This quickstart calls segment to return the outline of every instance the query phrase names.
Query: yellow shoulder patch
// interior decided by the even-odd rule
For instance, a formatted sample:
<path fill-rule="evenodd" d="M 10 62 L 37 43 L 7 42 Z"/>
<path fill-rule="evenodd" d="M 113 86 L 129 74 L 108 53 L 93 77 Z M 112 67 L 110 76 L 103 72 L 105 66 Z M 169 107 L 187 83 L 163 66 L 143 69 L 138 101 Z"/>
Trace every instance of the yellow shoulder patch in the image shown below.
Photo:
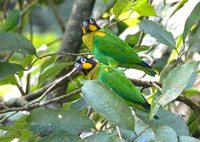
<path fill-rule="evenodd" d="M 98 33 L 97 31 L 95 35 L 97 36 L 101 36 L 102 37 L 106 35 L 107 34 L 101 31 L 98 31 Z"/>

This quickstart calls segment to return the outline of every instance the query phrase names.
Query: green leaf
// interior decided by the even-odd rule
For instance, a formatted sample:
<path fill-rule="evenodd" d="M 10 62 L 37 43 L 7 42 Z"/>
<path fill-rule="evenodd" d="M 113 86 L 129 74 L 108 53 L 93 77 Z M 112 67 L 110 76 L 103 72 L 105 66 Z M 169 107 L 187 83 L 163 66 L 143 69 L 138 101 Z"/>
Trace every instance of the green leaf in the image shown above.
<path fill-rule="evenodd" d="M 98 133 L 93 135 L 85 138 L 81 141 L 84 142 L 121 142 L 121 141 L 117 135 L 118 134 L 110 133 L 110 134 L 106 132 L 100 132 Z"/>
<path fill-rule="evenodd" d="M 15 77 L 12 75 L 4 77 L 1 79 L 0 80 L 0 85 L 10 84 L 17 85 L 17 83 Z M 1 70 L 1 69 L 0 68 L 0 70 Z"/>
<path fill-rule="evenodd" d="M 160 42 L 171 48 L 176 49 L 176 43 L 174 38 L 172 34 L 171 33 L 171 32 L 166 31 L 166 29 L 160 25 L 150 20 L 146 20 L 142 21 L 140 24 L 139 22 L 139 26 L 140 30 L 141 30 L 146 33 L 150 34 L 151 36 L 155 38 Z"/>
<path fill-rule="evenodd" d="M 172 128 L 177 134 L 178 135 L 189 135 L 189 131 L 187 125 L 183 119 L 174 114 L 170 112 L 160 108 L 157 113 L 157 115 L 159 118 L 158 120 L 154 119 L 150 121 L 152 130 L 156 130 L 159 127 L 164 126 L 168 126 Z M 148 124 L 149 123 L 148 116 L 149 118 L 148 114 L 145 113 L 141 111 L 137 110 L 135 112 L 138 117 L 146 123 Z"/>
<path fill-rule="evenodd" d="M 96 80 L 92 80 L 90 81 L 84 81 L 84 86 L 83 84 L 82 90 L 83 96 L 86 102 L 95 110 L 100 113 L 111 122 L 120 127 L 125 129 L 132 130 L 133 130 L 134 126 L 134 121 L 135 121 L 130 109 L 124 100 L 116 94 L 108 87 L 101 82 Z"/>
<path fill-rule="evenodd" d="M 29 129 L 34 132 L 37 133 L 47 134 L 53 131 L 61 131 L 59 130 L 65 131 L 71 134 L 77 134 L 84 130 L 89 130 L 90 128 L 94 128 L 94 126 L 92 122 L 89 118 L 85 116 L 81 116 L 78 112 L 72 110 L 58 109 L 48 109 L 41 108 L 33 110 L 27 118 L 27 124 Z"/>
<path fill-rule="evenodd" d="M 119 17 L 121 13 L 131 10 L 131 8 L 133 5 L 133 0 L 120 0 L 116 3 L 115 4 L 113 8 L 113 12 L 116 18 L 118 18 Z"/>
<path fill-rule="evenodd" d="M 145 51 L 149 49 L 149 46 L 143 45 L 139 46 L 137 46 L 133 47 L 133 51 L 137 53 L 143 51 Z"/>
<path fill-rule="evenodd" d="M 29 40 L 22 36 L 18 34 L 14 33 L 4 32 L 0 32 L 0 50 L 8 50 L 14 52 L 25 54 L 27 54 L 36 55 L 36 51 L 35 48 Z"/>
<path fill-rule="evenodd" d="M 157 140 L 157 141 L 164 142 L 171 142 L 169 141 L 173 142 L 171 141 L 175 142 L 178 142 L 177 134 L 176 133 L 173 129 L 168 126 L 160 126 L 162 127 L 158 127 L 155 132 L 155 133 Z"/>
<path fill-rule="evenodd" d="M 62 131 L 60 132 L 55 132 L 47 136 L 46 136 L 36 142 L 76 142 L 80 141 L 80 139 L 77 135 L 67 134 L 66 132 Z"/>
<path fill-rule="evenodd" d="M 177 61 L 175 58 L 174 60 L 173 60 L 169 63 L 166 65 L 165 65 L 160 74 L 160 82 L 163 83 L 163 81 L 167 76 L 172 69 L 174 68 L 175 64 Z"/>
<path fill-rule="evenodd" d="M 21 65 L 13 63 L 1 62 L 0 63 L 0 79 L 4 78 L 5 77 L 10 75 L 14 75 L 16 73 L 20 71 L 23 71 L 24 69 Z"/>
<path fill-rule="evenodd" d="M 75 110 L 79 112 L 85 108 L 89 106 L 88 105 L 85 101 L 83 97 L 81 97 L 81 98 L 77 100 L 71 104 L 70 109 L 71 109 Z"/>
<path fill-rule="evenodd" d="M 140 33 L 142 32 L 139 32 L 133 35 L 130 34 L 126 36 L 125 41 L 131 46 L 132 46 L 136 45 L 140 37 Z"/>
<path fill-rule="evenodd" d="M 103 14 L 107 12 L 107 10 L 109 10 L 113 5 L 115 0 L 105 0 L 107 1 L 103 0 L 96 0 L 93 8 L 92 14 L 91 18 L 92 17 L 95 19 L 99 19 Z"/>
<path fill-rule="evenodd" d="M 184 4 L 189 0 L 181 0 L 176 7 L 170 16 L 171 17 L 181 8 L 185 5 Z"/>
<path fill-rule="evenodd" d="M 40 68 L 40 72 L 45 72 L 43 71 L 53 65 L 54 61 L 55 63 L 56 57 L 54 56 L 52 56 L 50 57 L 41 64 Z"/>
<path fill-rule="evenodd" d="M 120 131 L 123 138 L 128 141 L 131 142 L 154 142 L 156 141 L 154 132 L 153 131 L 148 125 L 141 121 L 136 121 L 135 124 L 135 130 L 133 131 L 129 131 L 121 129 Z"/>
<path fill-rule="evenodd" d="M 13 29 L 19 22 L 20 14 L 20 10 L 16 9 L 15 9 L 11 11 L 7 19 L 6 20 L 5 25 L 4 23 L 3 30 L 5 31 L 9 31 Z"/>
<path fill-rule="evenodd" d="M 183 136 L 179 136 L 179 142 L 200 142 L 200 140 L 193 137 L 187 136 L 181 135 Z"/>
<path fill-rule="evenodd" d="M 195 96 L 195 95 L 200 96 L 200 92 L 197 88 L 193 87 L 195 88 L 191 88 L 183 91 L 182 93 L 183 95 L 188 97 Z"/>
<path fill-rule="evenodd" d="M 137 135 L 134 139 L 134 142 L 150 141 L 155 141 L 155 137 L 152 129 L 151 128 L 150 129 L 148 125 L 142 122 L 138 121 L 137 120 L 135 127 L 135 131 Z"/>
<path fill-rule="evenodd" d="M 69 66 L 74 64 L 74 62 L 71 62 L 67 63 L 62 63 L 56 64 L 52 66 L 46 70 L 44 70 L 39 77 L 39 82 L 38 80 L 39 84 L 37 85 L 41 86 L 45 84 L 49 81 L 54 77 L 60 73 L 63 69 Z"/>
<path fill-rule="evenodd" d="M 194 82 L 195 81 L 191 81 L 191 76 L 194 80 L 195 79 L 194 74 L 196 77 L 196 73 L 195 72 L 199 64 L 200 63 L 196 61 L 192 61 L 194 62 L 187 63 L 183 65 L 181 65 L 171 70 L 167 76 L 163 81 L 162 95 L 159 99 L 159 104 L 163 106 L 177 98 L 181 93 L 189 84 L 190 82 Z"/>
<path fill-rule="evenodd" d="M 189 41 L 189 47 L 191 48 L 195 46 L 199 47 L 197 46 L 199 46 L 200 36 L 200 26 L 195 33 L 193 34 L 195 35 L 191 35 L 191 39 Z"/>
<path fill-rule="evenodd" d="M 200 11 L 200 1 L 194 8 L 193 10 L 187 19 L 185 23 L 183 34 L 183 41 L 185 41 L 185 39 L 190 31 L 193 25 L 197 23 L 200 19 L 200 13 L 199 15 Z"/>
<path fill-rule="evenodd" d="M 153 97 L 150 110 L 149 119 L 150 120 L 154 119 L 154 117 L 157 113 L 158 109 L 159 111 L 160 105 L 158 103 L 158 97 L 159 95 L 160 97 L 161 93 L 158 89 L 157 91 Z"/>
<path fill-rule="evenodd" d="M 138 6 L 133 9 L 140 14 L 142 16 L 156 16 L 156 12 L 155 11 L 154 6 L 151 5 L 147 3 L 145 3 L 141 4 L 138 8 Z"/>

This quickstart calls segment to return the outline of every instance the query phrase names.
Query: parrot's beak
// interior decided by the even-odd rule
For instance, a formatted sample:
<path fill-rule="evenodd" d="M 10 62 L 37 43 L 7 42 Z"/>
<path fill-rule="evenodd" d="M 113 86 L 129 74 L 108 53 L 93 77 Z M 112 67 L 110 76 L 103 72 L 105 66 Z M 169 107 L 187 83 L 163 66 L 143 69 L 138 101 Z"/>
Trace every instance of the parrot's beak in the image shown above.
<path fill-rule="evenodd" d="M 82 21 L 81 24 L 83 34 L 86 34 L 89 29 L 89 23 L 86 21 Z"/>
<path fill-rule="evenodd" d="M 78 71 L 82 71 L 83 69 L 82 65 L 78 65 L 80 66 L 75 66 L 75 69 Z"/>

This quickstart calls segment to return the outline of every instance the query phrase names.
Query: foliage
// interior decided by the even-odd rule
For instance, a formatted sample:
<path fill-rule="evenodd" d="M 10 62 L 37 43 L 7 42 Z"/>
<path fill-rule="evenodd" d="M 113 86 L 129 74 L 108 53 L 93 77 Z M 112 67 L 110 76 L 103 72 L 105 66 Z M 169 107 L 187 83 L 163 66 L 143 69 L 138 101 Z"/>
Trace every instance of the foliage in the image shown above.
<path fill-rule="evenodd" d="M 73 45 L 69 48 L 76 53 L 64 52 L 65 40 L 69 43 L 75 42 L 77 45 L 80 39 L 76 39 L 80 35 L 81 29 L 77 29 L 74 33 L 79 32 L 75 37 L 68 37 L 68 33 L 62 33 L 63 25 L 70 23 L 67 27 L 71 26 L 70 19 L 65 13 L 71 13 L 72 7 L 76 7 L 71 0 L 34 1 L 15 1 L 0 1 L 0 42 L 0 88 L 1 92 L 0 99 L 0 141 L 5 142 L 17 140 L 19 141 L 42 142 L 72 142 L 76 141 L 85 142 L 101 141 L 108 142 L 132 141 L 136 142 L 151 141 L 156 141 L 198 142 L 200 137 L 200 107 L 199 102 L 200 98 L 199 73 L 200 50 L 199 48 L 200 30 L 199 17 L 200 9 L 200 2 L 193 3 L 192 8 L 189 0 L 182 0 L 172 3 L 168 1 L 161 1 L 156 4 L 155 1 L 141 0 L 96 0 L 93 10 L 92 16 L 100 23 L 105 23 L 99 26 L 105 26 L 122 38 L 143 58 L 145 62 L 150 63 L 157 73 L 156 77 L 152 78 L 147 75 L 141 75 L 137 71 L 119 69 L 138 87 L 151 105 L 150 114 L 129 106 L 125 100 L 120 97 L 111 89 L 100 81 L 94 80 L 87 80 L 83 74 L 75 72 L 72 68 L 77 56 L 87 56 L 88 52 L 83 44 L 77 50 Z M 73 21 L 74 26 L 81 21 Z M 188 18 L 186 9 L 190 9 Z M 174 23 L 181 24 L 173 28 Z M 186 105 L 188 106 L 187 111 L 183 111 Z M 64 84 L 64 87 L 59 90 L 59 87 Z M 180 18 L 180 11 L 184 21 Z M 183 29 L 177 30 L 181 25 Z M 128 75 L 129 71 L 131 72 L 131 77 Z M 154 118 L 155 114 L 159 119 Z M 76 13 L 79 17 L 81 13 Z"/>

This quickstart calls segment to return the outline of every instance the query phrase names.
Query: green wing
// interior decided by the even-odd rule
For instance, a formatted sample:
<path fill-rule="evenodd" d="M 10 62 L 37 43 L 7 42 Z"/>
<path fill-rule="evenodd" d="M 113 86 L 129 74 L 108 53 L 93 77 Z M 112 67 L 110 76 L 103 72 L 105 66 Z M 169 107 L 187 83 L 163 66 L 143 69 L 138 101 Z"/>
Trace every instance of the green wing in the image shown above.
<path fill-rule="evenodd" d="M 150 106 L 142 95 L 138 88 L 135 87 L 129 79 L 127 79 L 125 75 L 120 71 L 112 67 L 107 66 L 103 65 L 101 65 L 100 68 L 98 75 L 98 80 L 100 80 L 106 84 L 111 88 L 120 96 L 125 99 L 134 103 L 139 104 L 147 108 L 149 107 L 150 109 Z"/>
<path fill-rule="evenodd" d="M 132 64 L 136 63 L 141 63 L 142 61 L 139 56 L 135 53 L 129 45 L 118 37 L 114 35 L 110 32 L 107 30 L 103 29 L 99 30 L 106 33 L 106 35 L 104 36 L 95 36 L 94 39 L 94 48 L 96 48 L 98 49 L 100 54 L 106 56 L 111 57 L 117 61 L 117 62 L 122 63 Z"/>
<path fill-rule="evenodd" d="M 152 76 L 155 76 L 156 72 L 147 64 L 143 61 L 141 59 L 132 49 L 129 45 L 118 37 L 114 35 L 110 32 L 107 30 L 103 29 L 99 30 L 106 33 L 106 35 L 104 36 L 95 36 L 94 39 L 94 45 L 93 52 L 94 56 L 99 62 L 116 67 L 118 66 L 128 68 L 135 68 L 143 71 Z"/>

